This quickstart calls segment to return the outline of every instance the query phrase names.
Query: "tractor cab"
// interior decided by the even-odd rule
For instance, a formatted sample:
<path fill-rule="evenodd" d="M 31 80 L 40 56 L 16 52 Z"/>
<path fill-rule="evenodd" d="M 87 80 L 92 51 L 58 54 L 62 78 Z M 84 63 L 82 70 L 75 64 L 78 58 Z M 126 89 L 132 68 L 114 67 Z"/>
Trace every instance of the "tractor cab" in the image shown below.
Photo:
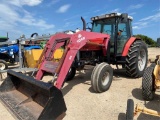
<path fill-rule="evenodd" d="M 132 33 L 131 22 L 133 18 L 124 13 L 123 14 L 119 13 L 110 13 L 112 14 L 107 14 L 100 16 L 93 17 L 91 18 L 93 25 L 92 23 L 92 27 L 91 31 L 94 32 L 105 33 L 110 35 L 110 55 L 113 56 L 121 56 L 121 55 L 123 51 L 124 46 L 127 41 L 132 35 Z"/>

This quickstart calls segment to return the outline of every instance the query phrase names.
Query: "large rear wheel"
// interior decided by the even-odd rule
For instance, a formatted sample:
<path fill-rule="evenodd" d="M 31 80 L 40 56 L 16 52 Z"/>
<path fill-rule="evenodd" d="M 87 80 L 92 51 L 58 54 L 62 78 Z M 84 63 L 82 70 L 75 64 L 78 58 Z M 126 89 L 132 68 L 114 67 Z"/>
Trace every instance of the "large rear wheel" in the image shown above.
<path fill-rule="evenodd" d="M 142 80 L 142 96 L 144 100 L 149 100 L 147 101 L 153 100 L 155 92 L 154 83 L 154 79 L 155 81 L 153 74 L 154 67 L 151 66 L 147 68 L 144 73 Z"/>
<path fill-rule="evenodd" d="M 95 92 L 99 92 L 100 93 L 108 90 L 109 89 L 112 82 L 113 76 L 113 70 L 110 65 L 109 65 L 106 63 L 102 63 L 98 65 L 97 65 L 92 72 L 91 78 L 91 82 L 92 88 L 93 88 Z"/>
<path fill-rule="evenodd" d="M 146 44 L 141 40 L 136 40 L 131 46 L 129 50 L 128 54 L 126 58 L 126 62 L 125 66 L 126 70 L 126 74 L 131 77 L 138 78 L 138 77 L 142 77 L 145 69 L 147 65 L 148 56 L 148 52 Z"/>

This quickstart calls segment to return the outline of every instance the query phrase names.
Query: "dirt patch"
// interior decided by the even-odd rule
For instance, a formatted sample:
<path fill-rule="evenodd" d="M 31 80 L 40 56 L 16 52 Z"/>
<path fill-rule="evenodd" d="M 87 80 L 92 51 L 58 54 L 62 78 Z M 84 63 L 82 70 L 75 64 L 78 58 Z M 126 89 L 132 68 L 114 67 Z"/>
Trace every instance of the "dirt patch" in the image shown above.
<path fill-rule="evenodd" d="M 127 78 L 124 73 L 123 75 L 123 70 L 115 70 L 112 84 L 109 90 L 103 93 L 98 94 L 93 91 L 91 87 L 90 76 L 93 69 L 93 67 L 91 66 L 87 66 L 85 71 L 83 72 L 78 72 L 73 80 L 65 83 L 64 87 L 62 90 L 67 107 L 67 112 L 65 117 L 64 120 L 98 120 L 96 119 L 105 120 L 125 120 L 125 116 L 127 103 L 127 99 L 131 98 L 135 101 L 134 102 L 146 107 L 149 108 L 160 111 L 160 91 L 156 91 L 156 95 L 154 100 L 150 102 L 146 101 L 143 101 L 141 94 L 141 88 L 142 78 L 135 79 Z M 14 119 L 8 112 L 1 103 L 0 105 L 0 115 L 1 119 L 12 120 Z M 159 120 L 159 118 L 143 114 L 141 114 L 137 116 L 136 115 L 135 120 Z M 149 58 L 150 58 L 154 59 L 156 55 L 160 54 L 160 48 L 149 48 L 148 50 Z M 52 79 L 52 77 L 48 76 L 47 77 L 43 79 Z"/>

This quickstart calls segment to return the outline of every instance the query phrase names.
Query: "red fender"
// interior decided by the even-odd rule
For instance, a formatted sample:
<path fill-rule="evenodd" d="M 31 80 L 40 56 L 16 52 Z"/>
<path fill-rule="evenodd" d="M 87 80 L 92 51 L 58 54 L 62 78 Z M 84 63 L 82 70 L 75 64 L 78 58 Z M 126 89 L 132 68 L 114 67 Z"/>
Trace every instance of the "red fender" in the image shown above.
<path fill-rule="evenodd" d="M 137 38 L 136 37 L 133 37 L 129 38 L 129 39 L 125 45 L 124 50 L 123 48 L 122 56 L 127 56 L 129 49 L 132 44 Z"/>

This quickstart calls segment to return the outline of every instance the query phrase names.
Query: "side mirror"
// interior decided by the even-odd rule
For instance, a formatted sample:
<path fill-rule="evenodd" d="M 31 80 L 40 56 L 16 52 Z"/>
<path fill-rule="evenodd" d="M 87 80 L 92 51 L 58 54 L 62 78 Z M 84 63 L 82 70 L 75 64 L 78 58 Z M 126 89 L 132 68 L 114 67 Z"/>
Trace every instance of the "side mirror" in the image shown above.
<path fill-rule="evenodd" d="M 126 13 L 122 13 L 121 16 L 122 20 L 121 18 L 121 21 L 126 22 L 128 21 L 128 14 Z"/>

